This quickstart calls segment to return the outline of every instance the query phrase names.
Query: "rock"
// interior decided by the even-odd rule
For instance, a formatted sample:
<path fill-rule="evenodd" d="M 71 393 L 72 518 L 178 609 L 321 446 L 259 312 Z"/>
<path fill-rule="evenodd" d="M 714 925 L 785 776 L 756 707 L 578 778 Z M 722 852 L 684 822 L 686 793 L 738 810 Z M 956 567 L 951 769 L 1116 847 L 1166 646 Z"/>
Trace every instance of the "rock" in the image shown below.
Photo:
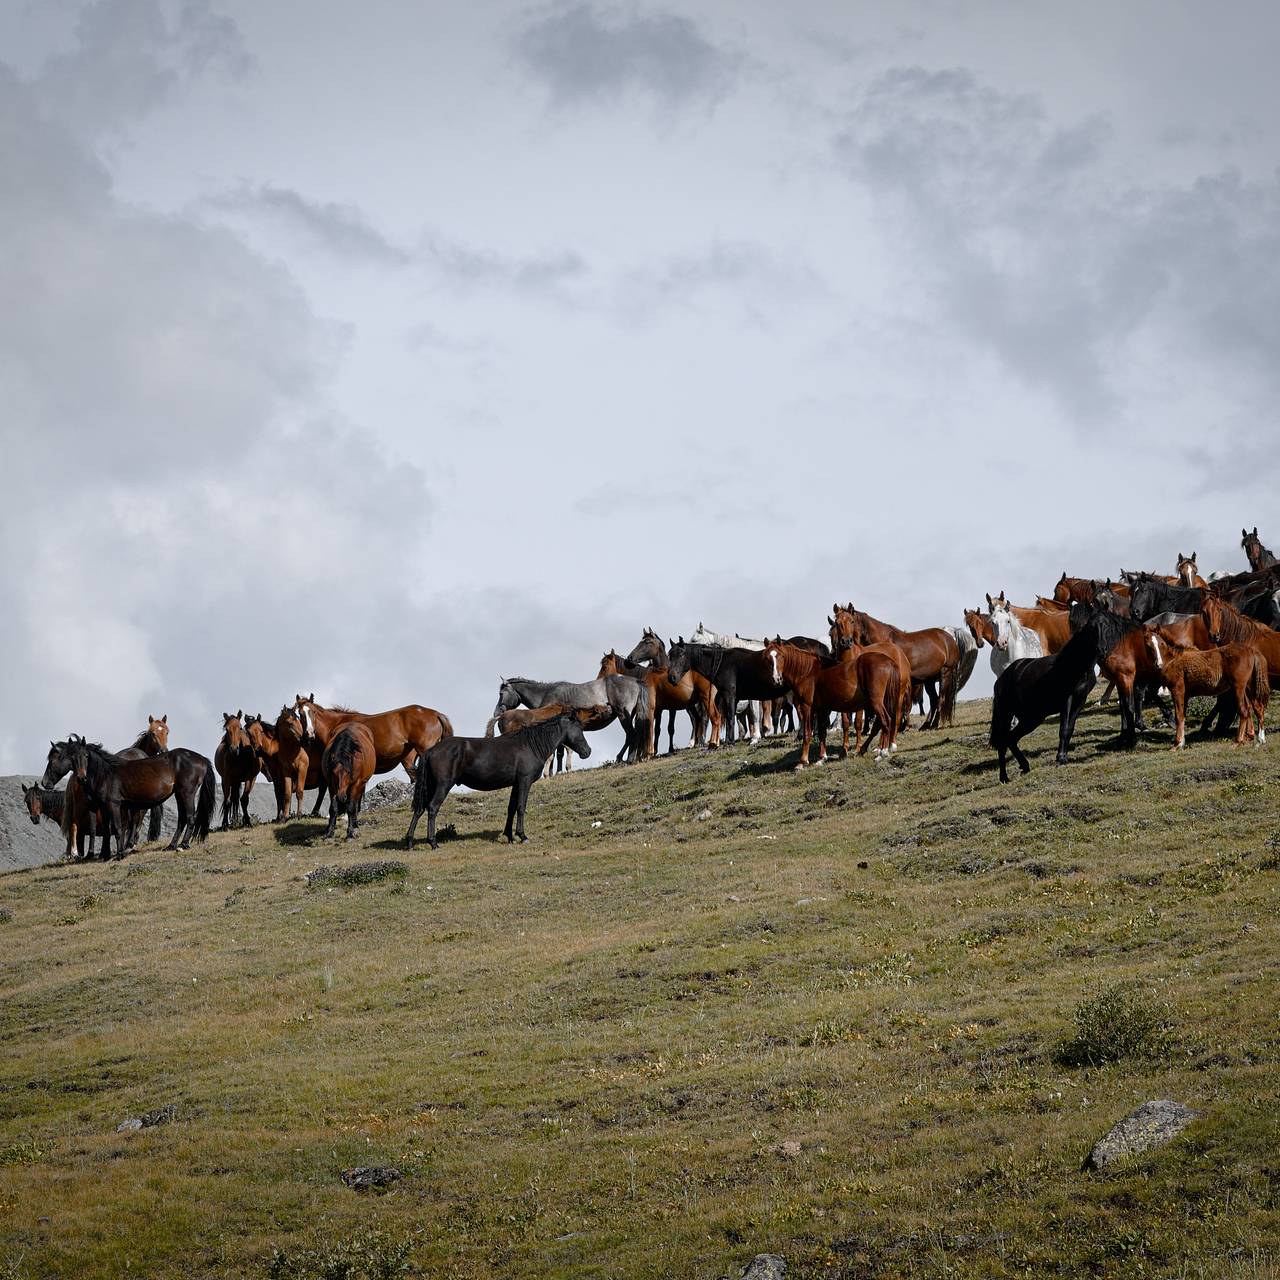
<path fill-rule="evenodd" d="M 407 805 L 411 803 L 413 796 L 413 787 L 408 783 L 392 777 L 379 783 L 367 790 L 361 807 L 367 811 Z"/>
<path fill-rule="evenodd" d="M 779 1154 L 787 1158 L 797 1158 L 802 1152 L 802 1144 L 796 1139 L 782 1141 L 777 1148 Z"/>
<path fill-rule="evenodd" d="M 172 1123 L 176 1116 L 176 1107 L 173 1103 L 146 1112 L 141 1116 L 128 1118 L 117 1126 L 116 1132 L 121 1133 L 138 1131 L 142 1129 Z"/>
<path fill-rule="evenodd" d="M 696 821 L 707 821 L 713 816 L 710 808 L 702 808 L 696 815 Z"/>
<path fill-rule="evenodd" d="M 372 1190 L 383 1190 L 402 1177 L 401 1173 L 397 1168 L 390 1166 L 373 1166 L 343 1169 L 340 1174 L 341 1180 L 354 1191 L 365 1192 Z"/>
<path fill-rule="evenodd" d="M 1177 1136 L 1197 1117 L 1198 1113 L 1179 1103 L 1169 1100 L 1150 1100 L 1114 1125 L 1110 1131 L 1095 1144 L 1084 1163 L 1084 1169 L 1104 1170 L 1119 1161 L 1159 1146 Z"/>
<path fill-rule="evenodd" d="M 772 1254 L 759 1254 L 741 1272 L 737 1280 L 783 1280 L 787 1270 L 787 1264 L 781 1256 Z M 733 1280 L 733 1277 L 725 1276 L 719 1280 Z"/>

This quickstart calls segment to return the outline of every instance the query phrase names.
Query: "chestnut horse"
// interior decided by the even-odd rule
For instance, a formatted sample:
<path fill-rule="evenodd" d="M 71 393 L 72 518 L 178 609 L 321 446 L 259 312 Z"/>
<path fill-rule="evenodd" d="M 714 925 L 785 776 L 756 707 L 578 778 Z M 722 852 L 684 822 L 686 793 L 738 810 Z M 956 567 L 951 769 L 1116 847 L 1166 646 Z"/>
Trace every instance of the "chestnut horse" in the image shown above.
<path fill-rule="evenodd" d="M 1197 553 L 1193 550 L 1189 558 L 1179 551 L 1176 564 L 1176 578 L 1178 585 L 1201 588 L 1207 586 L 1206 580 L 1199 575 L 1196 560 Z"/>
<path fill-rule="evenodd" d="M 1177 649 L 1165 642 L 1155 633 L 1149 633 L 1148 640 L 1154 660 L 1172 694 L 1175 720 L 1174 751 L 1185 747 L 1185 714 L 1188 695 L 1233 693 L 1240 721 L 1235 741 L 1237 747 L 1254 734 L 1254 719 L 1256 715 L 1256 740 L 1258 745 L 1265 744 L 1264 720 L 1270 691 L 1267 660 L 1252 642 L 1234 642 L 1209 650 Z"/>
<path fill-rule="evenodd" d="M 313 697 L 297 694 L 294 704 L 305 727 L 325 748 L 343 725 L 355 721 L 365 724 L 373 738 L 376 754 L 375 774 L 387 773 L 401 765 L 412 781 L 417 777 L 413 767 L 415 759 L 454 732 L 448 717 L 433 709 L 415 703 L 381 713 L 366 714 L 342 707 L 324 708 Z"/>
<path fill-rule="evenodd" d="M 330 792 L 330 812 L 325 837 L 334 836 L 338 814 L 345 812 L 347 816 L 347 840 L 353 839 L 358 825 L 358 816 L 367 783 L 373 775 L 377 757 L 373 736 L 366 724 L 360 721 L 348 721 L 336 731 L 322 755 L 321 771 Z"/>
<path fill-rule="evenodd" d="M 832 647 L 837 648 L 841 637 L 863 647 L 886 642 L 897 644 L 910 662 L 912 683 L 925 688 L 931 707 L 921 727 L 935 728 L 952 723 L 958 680 L 960 653 L 956 638 L 946 628 L 938 627 L 906 631 L 859 611 L 850 602 L 845 606 L 833 605 L 833 616 L 828 617 Z"/>
<path fill-rule="evenodd" d="M 295 817 L 303 816 L 305 790 L 309 787 L 320 788 L 317 809 L 328 786 L 322 766 L 323 751 L 313 742 L 310 748 L 306 745 L 306 734 L 302 720 L 295 708 L 286 705 L 281 708 L 275 726 L 277 772 L 281 781 L 277 797 L 282 810 L 281 816 L 288 819 L 292 804 L 296 801 Z"/>
<path fill-rule="evenodd" d="M 222 788 L 222 800 L 220 829 L 226 830 L 234 823 L 237 807 L 242 811 L 240 825 L 247 826 L 251 825 L 248 809 L 250 795 L 259 770 L 258 756 L 242 722 L 243 714 L 242 708 L 235 713 L 223 713 L 224 732 L 215 753 L 214 762 Z"/>
<path fill-rule="evenodd" d="M 880 742 L 876 755 L 877 760 L 895 749 L 898 724 L 910 705 L 911 669 L 905 654 L 895 645 L 862 647 L 843 640 L 839 654 L 831 659 L 777 639 L 768 643 L 764 652 L 772 665 L 776 684 L 790 688 L 800 721 L 801 753 L 797 769 L 809 766 L 810 741 L 815 723 L 818 731 L 818 765 L 825 764 L 827 727 L 831 712 L 838 712 L 845 716 L 843 746 L 847 757 L 849 717 L 860 711 L 872 712 L 880 722 Z M 860 737 L 855 747 L 858 755 L 864 754 L 873 737 L 869 731 L 864 743 Z"/>
<path fill-rule="evenodd" d="M 1212 595 L 1206 595 L 1201 608 L 1201 615 L 1209 638 L 1214 644 L 1251 643 L 1263 656 L 1267 664 L 1269 678 L 1280 679 L 1280 633 L 1246 615 L 1233 605 Z"/>

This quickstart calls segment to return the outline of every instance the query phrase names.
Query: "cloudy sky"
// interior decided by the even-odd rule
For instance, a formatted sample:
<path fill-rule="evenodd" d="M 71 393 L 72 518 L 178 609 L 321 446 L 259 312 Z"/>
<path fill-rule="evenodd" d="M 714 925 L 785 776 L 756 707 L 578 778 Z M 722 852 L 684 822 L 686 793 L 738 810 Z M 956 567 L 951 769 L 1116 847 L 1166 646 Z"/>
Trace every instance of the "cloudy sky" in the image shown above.
<path fill-rule="evenodd" d="M 1243 568 L 1242 523 L 1275 545 L 1280 368 L 1279 10 L 1268 0 L 1051 4 L 1018 0 L 637 4 L 295 0 L 11 0 L 0 8 L 0 424 L 3 446 L 0 773 L 35 767 L 49 737 L 77 730 L 123 745 L 151 713 L 168 712 L 179 741 L 211 752 L 224 708 L 273 711 L 299 689 L 372 709 L 418 700 L 448 711 L 460 732 L 479 732 L 503 674 L 587 679 L 604 649 L 635 644 L 643 626 L 820 633 L 835 597 L 909 626 L 955 621 L 989 589 L 1025 599 L 1069 572 L 1172 567 L 1176 552 L 1197 549 L 1202 569 Z"/>

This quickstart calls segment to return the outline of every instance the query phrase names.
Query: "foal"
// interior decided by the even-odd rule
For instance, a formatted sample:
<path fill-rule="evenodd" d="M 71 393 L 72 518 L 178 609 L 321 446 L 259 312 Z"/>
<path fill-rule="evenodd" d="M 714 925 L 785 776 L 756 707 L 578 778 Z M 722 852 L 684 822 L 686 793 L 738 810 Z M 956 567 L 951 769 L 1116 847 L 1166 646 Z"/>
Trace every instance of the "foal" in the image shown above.
<path fill-rule="evenodd" d="M 1185 748 L 1185 709 L 1188 695 L 1234 693 L 1240 722 L 1235 741 L 1236 747 L 1253 735 L 1255 715 L 1257 746 L 1265 743 L 1264 719 L 1270 690 L 1266 658 L 1251 643 L 1238 641 L 1210 650 L 1178 649 L 1154 632 L 1147 636 L 1153 658 L 1172 694 L 1175 717 L 1175 738 L 1173 749 Z"/>
<path fill-rule="evenodd" d="M 367 783 L 374 773 L 378 758 L 373 734 L 363 722 L 351 721 L 341 727 L 331 739 L 322 756 L 321 771 L 330 792 L 330 812 L 325 837 L 334 835 L 338 815 L 344 811 L 347 816 L 347 840 L 352 839 L 358 826 L 358 816 Z"/>

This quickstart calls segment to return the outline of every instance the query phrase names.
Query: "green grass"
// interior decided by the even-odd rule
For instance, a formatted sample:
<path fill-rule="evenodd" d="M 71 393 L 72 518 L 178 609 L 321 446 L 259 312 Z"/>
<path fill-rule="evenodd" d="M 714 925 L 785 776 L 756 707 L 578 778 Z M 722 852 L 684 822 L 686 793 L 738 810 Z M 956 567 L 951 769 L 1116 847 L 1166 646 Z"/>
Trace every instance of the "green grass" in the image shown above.
<path fill-rule="evenodd" d="M 1280 1028 L 1276 981 L 1280 754 L 1213 743 L 1174 756 L 1160 734 L 1130 756 L 1101 749 L 1116 729 L 1115 710 L 1085 712 L 1070 766 L 1052 765 L 1053 726 L 1031 737 L 1033 773 L 1000 787 L 985 740 L 986 704 L 966 704 L 953 731 L 906 734 L 896 760 L 792 772 L 795 746 L 779 743 L 571 774 L 534 787 L 526 847 L 498 843 L 507 797 L 452 797 L 442 815 L 459 833 L 437 851 L 401 849 L 407 813 L 374 811 L 352 844 L 320 841 L 321 820 L 228 833 L 183 856 L 147 849 L 116 865 L 59 866 L 1 877 L 0 1026 L 0 1276 L 148 1277 L 419 1274 L 458 1277 L 718 1277 L 765 1250 L 784 1254 L 797 1277 L 949 1276 L 1274 1277 L 1280 1274 Z M 1170 1028 L 1159 1053 L 1133 1053 L 1101 1066 L 1065 1066 L 1060 1047 L 1079 1031 L 1077 1008 L 1120 983 L 1146 994 Z M 1181 1139 L 1105 1177 L 1080 1171 L 1090 1144 L 1131 1108 L 1155 1096 L 1183 1100 L 1202 1114 Z M 403 861 L 408 875 L 349 886 L 306 886 L 306 872 L 374 860 Z M 349 1191 L 340 1170 L 387 1163 L 405 1175 L 382 1194 Z M 172 1102 L 174 1123 L 118 1134 L 119 1122 Z"/>

